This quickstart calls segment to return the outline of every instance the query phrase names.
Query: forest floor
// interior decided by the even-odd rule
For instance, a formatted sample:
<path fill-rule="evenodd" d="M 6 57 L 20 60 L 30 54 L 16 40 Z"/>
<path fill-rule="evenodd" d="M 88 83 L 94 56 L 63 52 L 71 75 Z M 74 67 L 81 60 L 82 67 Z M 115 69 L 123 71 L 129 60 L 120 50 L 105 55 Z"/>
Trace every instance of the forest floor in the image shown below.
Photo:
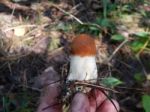
<path fill-rule="evenodd" d="M 100 2 L 97 0 L 87 0 L 87 3 L 83 0 L 80 1 L 76 0 L 69 1 L 65 0 L 52 1 L 44 0 L 40 2 L 33 2 L 15 3 L 8 0 L 1 0 L 0 3 L 0 98 L 0 112 L 34 112 L 36 109 L 38 104 L 41 89 L 35 86 L 37 79 L 45 69 L 51 66 L 62 76 L 67 76 L 69 65 L 69 44 L 76 35 L 82 33 L 87 33 L 91 35 L 96 39 L 98 75 L 100 79 L 100 83 L 103 82 L 112 89 L 118 91 L 118 93 L 110 92 L 112 97 L 118 101 L 121 108 L 121 112 L 144 112 L 145 107 L 144 104 L 144 96 L 148 96 L 150 93 L 150 23 L 150 2 L 146 1 L 137 3 L 136 1 L 122 3 L 122 2 L 113 3 L 109 2 Z"/>

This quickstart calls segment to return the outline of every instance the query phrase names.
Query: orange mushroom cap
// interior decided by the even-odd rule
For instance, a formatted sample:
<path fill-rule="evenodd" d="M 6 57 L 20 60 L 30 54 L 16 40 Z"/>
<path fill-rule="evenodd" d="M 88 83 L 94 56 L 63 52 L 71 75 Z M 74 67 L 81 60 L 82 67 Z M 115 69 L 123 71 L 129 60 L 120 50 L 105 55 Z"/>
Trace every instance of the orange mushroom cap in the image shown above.
<path fill-rule="evenodd" d="M 72 42 L 71 47 L 71 55 L 77 55 L 82 57 L 87 56 L 92 56 L 96 55 L 96 49 L 95 40 L 89 35 L 85 34 L 81 34 L 79 35 L 75 38 L 74 39 Z"/>

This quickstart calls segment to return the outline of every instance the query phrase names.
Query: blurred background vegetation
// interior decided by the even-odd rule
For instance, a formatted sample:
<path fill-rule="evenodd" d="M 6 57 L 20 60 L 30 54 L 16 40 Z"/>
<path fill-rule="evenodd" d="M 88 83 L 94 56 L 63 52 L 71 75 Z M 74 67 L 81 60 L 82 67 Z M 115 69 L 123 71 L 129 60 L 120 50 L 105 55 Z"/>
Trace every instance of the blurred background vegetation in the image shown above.
<path fill-rule="evenodd" d="M 41 89 L 34 85 L 38 77 L 48 66 L 53 66 L 60 75 L 67 75 L 69 63 L 69 44 L 76 34 L 85 33 L 92 35 L 97 41 L 97 64 L 99 71 L 99 76 L 100 78 L 99 83 L 107 87 L 114 89 L 120 93 L 110 93 L 113 98 L 117 99 L 121 107 L 121 112 L 150 112 L 150 44 L 150 0 L 1 0 L 0 3 L 0 98 L 0 112 L 34 112 L 37 107 Z"/>

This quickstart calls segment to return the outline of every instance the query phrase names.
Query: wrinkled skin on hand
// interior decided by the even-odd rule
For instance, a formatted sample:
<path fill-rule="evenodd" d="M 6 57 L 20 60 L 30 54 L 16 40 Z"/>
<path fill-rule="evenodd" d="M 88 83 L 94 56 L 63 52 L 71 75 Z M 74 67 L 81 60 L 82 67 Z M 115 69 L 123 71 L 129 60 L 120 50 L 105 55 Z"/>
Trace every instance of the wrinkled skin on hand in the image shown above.
<path fill-rule="evenodd" d="M 107 98 L 103 93 L 103 92 L 97 89 L 94 89 L 89 92 L 90 93 L 85 94 L 80 92 L 74 95 L 74 97 L 73 97 L 69 111 L 70 112 L 117 112 L 114 106 L 111 101 L 107 99 Z M 63 112 L 62 107 L 63 104 L 61 104 L 60 105 L 58 96 L 61 94 L 60 83 L 58 82 L 49 85 L 45 87 L 44 86 L 43 93 L 40 98 L 40 103 L 38 107 L 37 112 Z M 46 84 L 50 82 L 55 82 L 58 76 L 59 75 L 55 72 L 54 71 L 54 69 L 49 69 L 49 71 L 47 71 L 42 75 L 40 83 L 41 82 L 46 83 Z M 119 105 L 117 101 L 113 100 L 112 100 L 116 106 L 119 111 Z M 55 75 L 53 74 L 52 73 L 55 73 Z"/>

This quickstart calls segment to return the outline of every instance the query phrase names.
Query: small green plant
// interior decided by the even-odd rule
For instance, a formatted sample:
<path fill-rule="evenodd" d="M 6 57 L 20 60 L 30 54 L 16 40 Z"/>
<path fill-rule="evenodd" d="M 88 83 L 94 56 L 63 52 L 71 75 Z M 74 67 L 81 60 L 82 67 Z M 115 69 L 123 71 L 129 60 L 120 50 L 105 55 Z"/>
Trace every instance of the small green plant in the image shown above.
<path fill-rule="evenodd" d="M 86 23 L 84 24 L 78 24 L 75 29 L 76 29 L 76 32 L 81 33 L 87 33 L 97 36 L 101 33 L 101 29 L 97 27 L 98 25 L 96 27 L 94 24 L 90 23 Z M 99 26 L 99 27 L 100 27 L 101 26 Z"/>
<path fill-rule="evenodd" d="M 148 95 L 143 95 L 142 98 L 142 104 L 145 111 L 146 112 L 150 112 L 150 96 Z"/>
<path fill-rule="evenodd" d="M 8 97 L 3 96 L 2 98 L 3 106 L 3 111 L 5 112 L 9 112 L 9 106 L 11 102 L 10 101 Z"/>
<path fill-rule="evenodd" d="M 123 35 L 119 34 L 115 34 L 113 35 L 112 35 L 111 39 L 112 41 L 121 42 L 126 39 L 125 38 Z"/>
<path fill-rule="evenodd" d="M 3 111 L 4 112 L 33 112 L 34 110 L 34 108 L 30 106 L 32 105 L 30 104 L 33 97 L 28 95 L 26 92 L 28 91 L 24 91 L 16 94 L 15 93 L 7 95 L 2 97 Z"/>
<path fill-rule="evenodd" d="M 123 82 L 118 79 L 114 77 L 106 77 L 108 78 L 104 78 L 101 82 L 103 84 L 108 87 L 111 87 L 112 88 L 123 83 Z"/>
<path fill-rule="evenodd" d="M 150 33 L 144 32 L 139 32 L 137 33 L 136 33 L 133 35 L 134 39 L 135 40 L 130 43 L 130 46 L 133 51 L 137 56 L 141 53 L 146 49 L 149 49 L 150 51 Z"/>
<path fill-rule="evenodd" d="M 136 73 L 134 76 L 134 80 L 135 78 L 136 82 L 141 83 L 145 80 L 145 76 L 141 73 Z"/>
<path fill-rule="evenodd" d="M 106 20 L 107 16 L 107 10 L 108 4 L 108 0 L 102 0 L 103 6 L 103 16 Z"/>
<path fill-rule="evenodd" d="M 114 23 L 110 20 L 106 18 L 97 18 L 96 20 L 96 24 L 97 24 L 103 28 L 114 28 L 115 27 Z"/>

